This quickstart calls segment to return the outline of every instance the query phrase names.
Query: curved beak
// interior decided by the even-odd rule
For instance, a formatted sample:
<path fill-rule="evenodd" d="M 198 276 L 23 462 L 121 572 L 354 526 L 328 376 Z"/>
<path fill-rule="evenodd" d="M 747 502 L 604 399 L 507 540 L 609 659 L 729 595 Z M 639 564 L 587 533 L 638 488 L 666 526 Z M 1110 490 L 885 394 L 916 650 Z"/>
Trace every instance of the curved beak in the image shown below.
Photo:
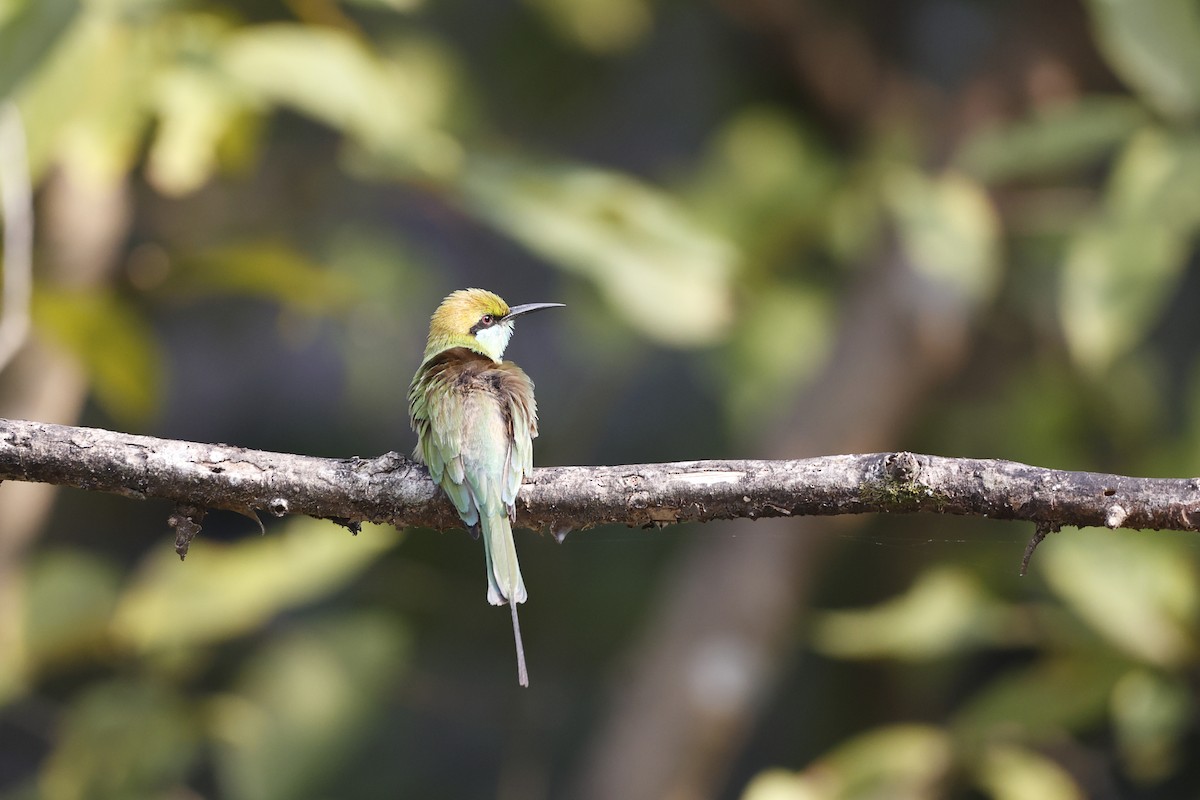
<path fill-rule="evenodd" d="M 511 307 L 507 315 L 505 315 L 504 320 L 508 320 L 520 315 L 551 308 L 564 307 L 566 304 L 558 303 L 529 303 Z"/>

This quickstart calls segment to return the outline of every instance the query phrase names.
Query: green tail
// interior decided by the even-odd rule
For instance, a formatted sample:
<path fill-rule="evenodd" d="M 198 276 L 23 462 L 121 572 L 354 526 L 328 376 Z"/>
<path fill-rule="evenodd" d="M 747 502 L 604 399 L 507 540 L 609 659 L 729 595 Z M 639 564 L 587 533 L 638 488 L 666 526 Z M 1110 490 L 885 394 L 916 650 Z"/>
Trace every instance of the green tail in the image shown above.
<path fill-rule="evenodd" d="M 480 514 L 488 582 L 488 602 L 494 605 L 509 605 L 511 610 L 517 656 L 519 684 L 528 687 L 528 678 L 516 606 L 528 598 L 521 574 L 510 522 L 508 515 L 503 511 L 499 514 Z"/>

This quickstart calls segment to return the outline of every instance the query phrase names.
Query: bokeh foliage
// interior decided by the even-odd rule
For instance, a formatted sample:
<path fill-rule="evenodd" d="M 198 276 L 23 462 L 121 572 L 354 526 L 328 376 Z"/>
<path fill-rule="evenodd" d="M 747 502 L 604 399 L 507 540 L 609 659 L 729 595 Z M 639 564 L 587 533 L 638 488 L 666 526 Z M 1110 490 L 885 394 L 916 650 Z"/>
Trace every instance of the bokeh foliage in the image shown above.
<path fill-rule="evenodd" d="M 565 300 L 562 317 L 523 324 L 511 352 L 537 379 L 544 421 L 539 463 L 583 463 L 758 455 L 837 349 L 841 314 L 893 244 L 922 293 L 895 303 L 955 306 L 971 331 L 971 352 L 895 446 L 1143 475 L 1196 474 L 1200 447 L 1196 245 L 1200 222 L 1200 8 L 1191 0 L 1088 0 L 1071 31 L 1085 67 L 1052 49 L 1044 56 L 1051 86 L 949 133 L 920 121 L 919 109 L 964 18 L 975 33 L 1022 25 L 1019 2 L 930 4 L 866 2 L 845 13 L 886 51 L 911 53 L 912 103 L 847 122 L 792 85 L 792 68 L 740 9 L 666 2 L 335 0 L 0 0 L 0 97 L 15 100 L 26 124 L 41 224 L 34 312 L 37 337 L 87 374 L 85 423 L 332 455 L 409 449 L 402 400 L 432 306 L 450 289 L 481 284 L 517 301 Z M 564 796 L 602 713 L 605 687 L 651 608 L 655 587 L 689 537 L 721 536 L 721 527 L 656 534 L 600 530 L 557 547 L 521 539 L 532 598 L 524 611 L 534 689 L 515 693 L 504 620 L 486 612 L 478 548 L 464 537 L 368 529 L 355 539 L 326 523 L 288 519 L 259 537 L 252 521 L 215 514 L 185 565 L 174 560 L 162 507 L 68 493 L 28 549 L 5 549 L 0 629 L 0 798 Z M 812 602 L 821 611 L 794 636 L 798 657 L 720 795 L 745 798 L 1190 796 L 1200 792 L 1200 775 L 1188 758 L 1200 734 L 1195 678 L 1200 585 L 1193 536 L 1064 530 L 1042 544 L 1029 579 L 1014 578 L 1025 531 L 967 520 L 873 520 L 842 544 Z M 76 192 L 125 207 L 112 223 L 117 255 L 100 277 L 80 277 L 64 246 L 104 209 L 68 210 Z M 983 60 L 960 63 L 952 82 L 1003 83 L 1003 66 Z"/>

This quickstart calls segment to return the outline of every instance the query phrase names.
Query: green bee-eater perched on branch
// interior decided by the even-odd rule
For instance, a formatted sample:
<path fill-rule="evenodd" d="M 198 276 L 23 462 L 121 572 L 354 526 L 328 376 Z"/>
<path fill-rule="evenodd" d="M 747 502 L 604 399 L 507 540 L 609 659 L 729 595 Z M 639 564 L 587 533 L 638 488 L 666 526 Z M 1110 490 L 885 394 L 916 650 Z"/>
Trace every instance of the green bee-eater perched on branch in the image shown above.
<path fill-rule="evenodd" d="M 481 289 L 464 289 L 448 295 L 433 314 L 423 360 L 409 389 L 409 420 L 419 439 L 413 456 L 427 466 L 434 481 L 445 491 L 474 537 L 483 534 L 488 584 L 487 600 L 494 605 L 510 605 L 517 653 L 519 683 L 529 685 L 516 607 L 527 598 L 510 525 L 515 521 L 515 501 L 522 481 L 532 470 L 532 440 L 538 435 L 533 383 L 519 367 L 501 359 L 512 333 L 516 316 L 562 305 L 557 303 L 535 303 L 509 307 L 499 296 Z"/>

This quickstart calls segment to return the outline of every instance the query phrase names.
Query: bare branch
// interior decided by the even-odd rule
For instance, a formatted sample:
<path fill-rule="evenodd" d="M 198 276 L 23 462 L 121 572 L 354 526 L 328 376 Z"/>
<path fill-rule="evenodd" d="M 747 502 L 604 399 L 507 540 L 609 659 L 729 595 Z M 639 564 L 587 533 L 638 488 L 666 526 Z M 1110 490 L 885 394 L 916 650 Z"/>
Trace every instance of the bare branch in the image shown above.
<path fill-rule="evenodd" d="M 556 533 L 610 523 L 648 527 L 719 519 L 879 513 L 943 513 L 1032 521 L 1048 531 L 1062 525 L 1195 530 L 1200 522 L 1200 479 L 1156 479 L 1048 469 L 1002 460 L 948 458 L 904 453 L 843 455 L 781 461 L 728 460 L 589 467 L 538 468 L 519 496 L 518 525 Z M 25 421 L 0 420 L 0 478 L 41 482 L 116 493 L 135 498 L 162 497 L 189 511 L 175 513 L 198 525 L 202 509 L 308 515 L 350 525 L 362 521 L 445 529 L 461 527 L 452 507 L 439 495 L 423 467 L 394 452 L 373 458 L 330 459 L 253 450 L 222 444 L 204 444 Z"/>
<path fill-rule="evenodd" d="M 31 181 L 27 159 L 24 126 L 15 103 L 8 101 L 0 105 L 0 215 L 3 219 L 3 295 L 0 316 L 0 371 L 12 359 L 24 343 L 30 328 L 30 306 L 32 291 L 33 214 Z"/>

